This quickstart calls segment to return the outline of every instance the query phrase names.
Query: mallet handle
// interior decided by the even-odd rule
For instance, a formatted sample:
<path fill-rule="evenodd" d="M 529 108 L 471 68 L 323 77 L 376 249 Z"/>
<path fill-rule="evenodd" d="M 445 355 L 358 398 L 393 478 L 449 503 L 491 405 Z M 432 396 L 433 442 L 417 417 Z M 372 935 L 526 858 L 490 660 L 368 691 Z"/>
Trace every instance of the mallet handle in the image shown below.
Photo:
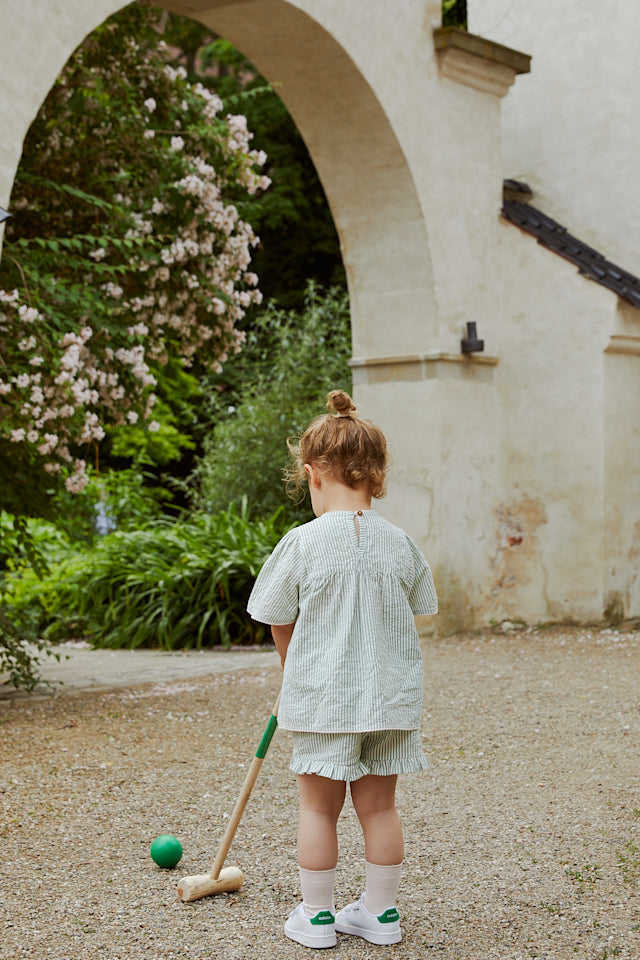
<path fill-rule="evenodd" d="M 221 842 L 216 858 L 209 871 L 209 875 L 214 879 L 218 879 L 247 803 L 277 726 L 277 717 L 280 699 L 280 693 L 276 700 L 269 720 L 244 782 L 241 793 L 236 803 L 226 830 Z"/>

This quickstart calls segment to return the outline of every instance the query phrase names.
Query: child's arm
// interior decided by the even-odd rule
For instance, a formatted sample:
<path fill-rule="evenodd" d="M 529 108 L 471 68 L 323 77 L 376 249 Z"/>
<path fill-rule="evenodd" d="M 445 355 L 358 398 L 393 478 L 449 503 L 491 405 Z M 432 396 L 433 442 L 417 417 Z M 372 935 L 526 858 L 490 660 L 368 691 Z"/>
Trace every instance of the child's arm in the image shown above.
<path fill-rule="evenodd" d="M 277 652 L 281 655 L 281 664 L 284 668 L 285 661 L 290 640 L 294 630 L 295 622 L 284 625 L 271 625 L 271 630 Z"/>

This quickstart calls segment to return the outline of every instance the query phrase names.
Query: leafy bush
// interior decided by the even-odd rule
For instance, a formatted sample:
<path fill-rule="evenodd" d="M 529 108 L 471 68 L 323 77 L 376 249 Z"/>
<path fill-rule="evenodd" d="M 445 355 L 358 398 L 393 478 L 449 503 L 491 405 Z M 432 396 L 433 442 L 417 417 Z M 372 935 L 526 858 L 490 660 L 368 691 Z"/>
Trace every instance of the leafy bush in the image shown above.
<path fill-rule="evenodd" d="M 0 682 L 9 682 L 15 687 L 32 691 L 39 681 L 39 661 L 45 656 L 59 657 L 34 631 L 17 627 L 6 604 L 6 574 L 18 564 L 27 565 L 36 580 L 49 572 L 48 562 L 51 558 L 62 554 L 67 548 L 65 537 L 49 524 L 41 521 L 28 521 L 23 517 L 15 517 L 0 511 Z"/>
<path fill-rule="evenodd" d="M 314 417 L 325 412 L 326 393 L 337 388 L 351 390 L 351 376 L 348 362 L 351 352 L 348 295 L 338 288 L 323 292 L 310 284 L 303 311 L 284 311 L 273 304 L 257 317 L 244 352 L 224 370 L 229 377 L 236 362 L 241 372 L 235 394 L 219 393 L 217 399 L 219 420 L 205 446 L 205 453 L 194 475 L 199 486 L 195 502 L 202 508 L 214 512 L 243 497 L 249 501 L 253 516 L 267 516 L 281 506 L 292 520 L 304 521 L 312 518 L 307 500 L 296 505 L 287 496 L 282 479 L 287 458 L 286 437 L 300 434 Z"/>
<path fill-rule="evenodd" d="M 33 637 L 27 642 L 26 638 L 21 637 L 12 622 L 5 614 L 4 609 L 0 607 L 0 682 L 6 682 L 17 688 L 25 689 L 29 692 L 33 691 L 39 681 L 39 660 L 45 656 L 52 656 L 59 661 L 60 657 L 44 640 Z"/>
<path fill-rule="evenodd" d="M 104 537 L 92 551 L 71 557 L 56 566 L 42 581 L 28 570 L 9 579 L 9 601 L 15 620 L 53 640 L 81 636 L 98 646 L 115 648 L 158 647 L 166 650 L 262 642 L 267 636 L 265 627 L 251 620 L 245 610 L 249 594 L 260 567 L 288 527 L 282 509 L 263 521 L 250 520 L 246 502 L 213 516 L 202 513 L 177 521 L 158 519 L 137 530 L 114 532 Z"/>

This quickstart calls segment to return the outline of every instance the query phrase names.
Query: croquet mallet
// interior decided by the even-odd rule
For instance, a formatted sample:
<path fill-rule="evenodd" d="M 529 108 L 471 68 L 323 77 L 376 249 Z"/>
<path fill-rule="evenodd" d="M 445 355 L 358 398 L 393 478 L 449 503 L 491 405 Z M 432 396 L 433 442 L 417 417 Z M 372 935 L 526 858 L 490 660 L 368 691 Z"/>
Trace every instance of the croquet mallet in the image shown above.
<path fill-rule="evenodd" d="M 185 877 L 178 884 L 178 895 L 183 902 L 189 902 L 217 893 L 234 891 L 240 888 L 244 879 L 241 870 L 234 866 L 223 867 L 226 858 L 247 803 L 277 726 L 277 718 L 280 696 L 278 695 L 270 718 L 248 772 L 240 795 L 237 801 L 215 859 L 208 873 Z"/>

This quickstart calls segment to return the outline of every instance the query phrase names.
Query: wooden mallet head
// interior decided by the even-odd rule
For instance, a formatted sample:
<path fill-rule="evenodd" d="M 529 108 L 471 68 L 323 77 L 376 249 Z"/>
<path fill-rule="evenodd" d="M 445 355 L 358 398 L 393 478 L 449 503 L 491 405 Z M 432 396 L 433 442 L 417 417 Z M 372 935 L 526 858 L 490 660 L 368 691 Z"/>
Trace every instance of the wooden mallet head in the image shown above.
<path fill-rule="evenodd" d="M 177 889 L 180 899 L 184 902 L 190 902 L 208 896 L 237 890 L 242 886 L 244 878 L 240 869 L 233 866 L 223 867 L 217 878 L 208 873 L 185 877 L 179 883 Z"/>

